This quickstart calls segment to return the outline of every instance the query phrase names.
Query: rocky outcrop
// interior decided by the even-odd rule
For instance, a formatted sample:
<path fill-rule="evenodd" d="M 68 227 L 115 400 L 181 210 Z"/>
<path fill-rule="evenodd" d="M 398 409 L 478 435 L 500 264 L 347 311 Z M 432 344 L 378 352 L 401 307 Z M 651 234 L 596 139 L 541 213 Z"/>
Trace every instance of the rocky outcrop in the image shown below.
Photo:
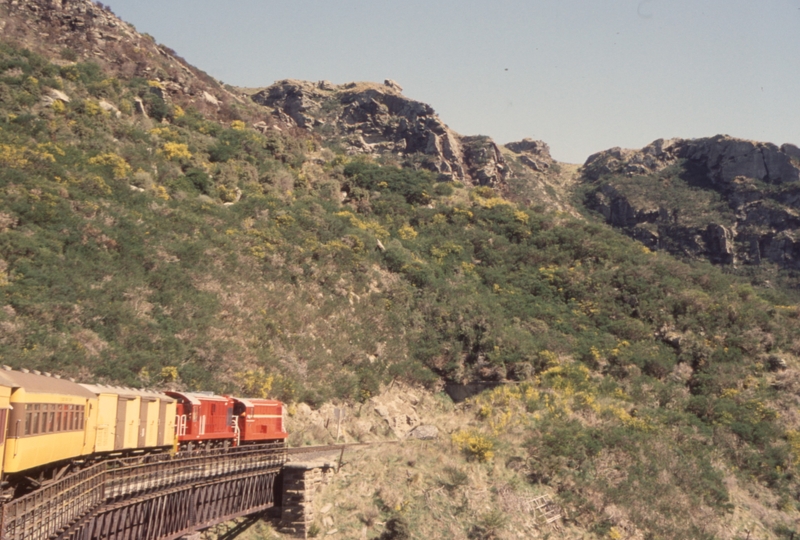
<path fill-rule="evenodd" d="M 551 167 L 554 162 L 550 154 L 550 149 L 548 145 L 542 141 L 526 138 L 519 141 L 505 144 L 505 148 L 515 153 L 520 161 L 523 164 L 537 172 L 544 173 Z"/>
<path fill-rule="evenodd" d="M 726 187 L 739 177 L 749 178 L 773 184 L 783 184 L 800 180 L 800 169 L 790 154 L 798 148 L 787 144 L 780 148 L 774 144 L 735 139 L 725 136 L 718 136 L 713 138 L 688 141 L 681 150 L 679 156 L 691 162 L 701 164 L 707 168 L 711 180 L 717 184 Z"/>
<path fill-rule="evenodd" d="M 610 224 L 619 227 L 633 227 L 643 222 L 655 223 L 663 210 L 655 205 L 636 205 L 611 183 L 602 185 L 595 194 L 595 201 L 596 207 Z"/>
<path fill-rule="evenodd" d="M 152 37 L 138 33 L 133 26 L 121 20 L 106 6 L 86 0 L 0 0 L 0 37 L 5 41 L 27 48 L 63 64 L 82 61 L 91 61 L 98 64 L 110 75 L 116 75 L 122 78 L 140 77 L 159 84 L 150 88 L 162 98 L 182 107 L 192 107 L 211 118 L 227 121 L 233 116 L 230 106 L 233 102 L 248 103 L 242 98 L 231 93 L 215 80 L 183 60 L 167 47 L 157 44 Z M 50 95 L 50 99 L 64 99 Z"/>
<path fill-rule="evenodd" d="M 419 400 L 412 392 L 395 393 L 388 392 L 371 398 L 370 403 L 374 411 L 385 423 L 398 438 L 402 438 L 419 425 L 420 421 L 415 405 Z"/>
<path fill-rule="evenodd" d="M 406 436 L 408 438 L 422 440 L 435 440 L 439 438 L 439 431 L 437 427 L 433 425 L 419 425 L 407 433 Z"/>
<path fill-rule="evenodd" d="M 660 171 L 677 161 L 681 145 L 684 141 L 680 139 L 660 139 L 639 150 L 622 149 L 617 147 L 591 155 L 584 164 L 584 176 L 590 180 L 597 180 L 602 177 L 611 174 L 637 175 L 650 174 Z"/>
<path fill-rule="evenodd" d="M 590 156 L 583 167 L 583 181 L 594 185 L 586 200 L 587 205 L 600 212 L 608 223 L 620 228 L 652 249 L 666 249 L 674 253 L 705 258 L 717 264 L 759 264 L 764 261 L 771 261 L 785 267 L 800 268 L 800 148 L 790 144 L 779 146 L 720 135 L 712 138 L 686 140 L 682 139 L 658 140 L 639 150 L 610 149 Z M 715 212 L 698 204 L 691 208 L 683 205 L 694 200 L 717 201 L 718 208 Z"/>
<path fill-rule="evenodd" d="M 48 25 L 52 28 L 60 28 L 62 32 L 47 35 L 47 41 L 51 43 L 74 44 L 81 41 L 85 43 L 99 45 L 106 41 L 120 41 L 123 36 L 134 37 L 136 31 L 128 24 L 123 22 L 106 9 L 89 1 L 83 0 L 5 0 L 1 2 L 8 7 L 11 15 L 21 12 L 30 20 Z"/>
<path fill-rule="evenodd" d="M 716 223 L 712 223 L 707 226 L 705 233 L 705 240 L 711 262 L 723 264 L 729 264 L 734 262 L 735 250 L 733 242 L 734 232 L 732 229 Z"/>
<path fill-rule="evenodd" d="M 695 139 L 660 139 L 639 150 L 621 149 L 617 147 L 594 154 L 587 159 L 584 165 L 584 175 L 592 181 L 610 174 L 621 174 L 629 176 L 652 174 L 683 160 L 706 173 L 710 181 L 720 186 L 728 187 L 736 178 L 743 177 L 774 184 L 800 181 L 800 148 L 790 144 L 779 147 L 773 144 L 737 139 L 722 134 L 711 138 Z"/>
<path fill-rule="evenodd" d="M 315 130 L 327 139 L 339 139 L 350 154 L 391 154 L 418 158 L 420 165 L 443 175 L 476 185 L 502 186 L 508 174 L 504 158 L 496 144 L 487 137 L 463 137 L 449 128 L 429 105 L 407 98 L 401 94 L 402 88 L 394 81 L 387 79 L 383 85 L 368 83 L 350 83 L 343 85 L 334 85 L 328 81 L 312 82 L 293 80 L 280 81 L 250 97 L 253 101 L 271 109 L 274 117 L 302 128 Z"/>

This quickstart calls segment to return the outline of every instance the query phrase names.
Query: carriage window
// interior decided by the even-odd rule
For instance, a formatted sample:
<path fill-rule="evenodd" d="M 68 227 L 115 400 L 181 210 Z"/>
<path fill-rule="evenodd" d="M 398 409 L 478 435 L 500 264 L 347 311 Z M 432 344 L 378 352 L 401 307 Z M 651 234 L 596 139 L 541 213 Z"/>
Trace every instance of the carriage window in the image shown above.
<path fill-rule="evenodd" d="M 49 404 L 24 404 L 24 425 L 15 429 L 24 431 L 17 436 L 25 436 L 81 430 L 85 429 L 86 414 L 87 410 L 85 405 Z M 2 410 L 0 408 L 0 430 L 3 424 Z"/>

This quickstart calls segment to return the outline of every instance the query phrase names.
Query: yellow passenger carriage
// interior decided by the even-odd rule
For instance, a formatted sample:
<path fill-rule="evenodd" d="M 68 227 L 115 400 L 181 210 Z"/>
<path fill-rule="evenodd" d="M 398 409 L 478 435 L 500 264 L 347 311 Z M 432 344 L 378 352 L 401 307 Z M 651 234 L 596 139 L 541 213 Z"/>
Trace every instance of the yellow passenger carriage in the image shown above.
<path fill-rule="evenodd" d="M 0 379 L 0 475 L 2 475 L 2 457 L 4 453 L 6 441 L 6 436 L 8 416 L 11 410 L 10 400 L 11 392 L 11 387 L 7 386 Z"/>
<path fill-rule="evenodd" d="M 97 397 L 76 383 L 60 378 L 27 371 L 15 371 L 5 367 L 0 372 L 0 388 L 8 389 L 10 413 L 6 431 L 7 437 L 4 450 L 3 469 L 4 475 L 26 472 L 31 482 L 36 483 L 35 472 L 46 465 L 50 469 L 53 464 L 68 463 L 74 459 L 91 453 L 95 443 L 94 436 L 97 412 Z"/>

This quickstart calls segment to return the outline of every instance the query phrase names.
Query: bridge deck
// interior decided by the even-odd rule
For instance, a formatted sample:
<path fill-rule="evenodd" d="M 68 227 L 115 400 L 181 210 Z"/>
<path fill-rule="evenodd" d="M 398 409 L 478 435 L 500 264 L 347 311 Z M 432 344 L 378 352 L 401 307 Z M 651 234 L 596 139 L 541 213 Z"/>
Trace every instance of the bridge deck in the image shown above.
<path fill-rule="evenodd" d="M 4 505 L 0 519 L 0 540 L 48 540 L 54 538 L 81 540 L 129 538 L 164 540 L 238 516 L 268 508 L 273 504 L 272 491 L 274 480 L 286 459 L 286 450 L 282 445 L 268 444 L 234 448 L 196 451 L 175 456 L 160 454 L 102 462 L 70 475 L 50 485 Z"/>

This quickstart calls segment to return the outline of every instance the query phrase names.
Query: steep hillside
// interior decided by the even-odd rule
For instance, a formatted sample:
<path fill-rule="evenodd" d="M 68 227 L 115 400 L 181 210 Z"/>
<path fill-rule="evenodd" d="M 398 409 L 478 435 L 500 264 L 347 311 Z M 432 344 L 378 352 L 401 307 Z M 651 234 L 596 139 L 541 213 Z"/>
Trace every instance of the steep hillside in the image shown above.
<path fill-rule="evenodd" d="M 169 48 L 156 43 L 152 36 L 138 33 L 133 26 L 117 17 L 105 5 L 82 0 L 0 0 L 0 38 L 42 55 L 60 66 L 89 61 L 101 68 L 106 75 L 126 80 L 140 78 L 158 83 L 134 105 L 160 122 L 171 106 L 191 107 L 209 119 L 228 121 L 237 119 L 257 121 L 259 112 L 249 100 L 185 61 Z"/>
<path fill-rule="evenodd" d="M 432 448 L 449 454 L 448 469 L 407 482 L 403 497 L 433 497 L 431 508 L 382 498 L 365 499 L 383 519 L 402 519 L 416 535 L 436 536 L 434 508 L 449 516 L 474 507 L 485 513 L 480 522 L 452 519 L 440 538 L 504 536 L 502 512 L 500 493 L 548 492 L 565 510 L 569 527 L 596 538 L 739 538 L 756 525 L 763 538 L 790 537 L 798 512 L 800 312 L 789 289 L 760 287 L 704 262 L 678 260 L 662 249 L 657 253 L 599 221 L 571 216 L 567 191 L 575 169 L 553 161 L 544 142 L 526 140 L 500 147 L 487 138 L 456 135 L 425 105 L 404 97 L 393 84 L 336 85 L 281 81 L 248 99 L 219 85 L 100 8 L 82 0 L 57 2 L 4 0 L 0 52 L 0 362 L 73 376 L 84 381 L 276 396 L 292 405 L 293 414 L 334 401 L 366 416 L 396 384 L 416 385 L 437 403 L 442 439 Z M 797 169 L 793 149 L 722 140 L 660 143 L 648 152 L 595 155 L 584 168 L 588 200 L 602 211 L 607 184 L 623 194 L 630 208 L 664 207 L 676 229 L 652 227 L 669 249 L 672 230 L 688 236 L 760 215 L 744 184 L 768 195 L 764 208 L 789 216 Z M 443 384 L 477 381 L 503 385 L 457 409 L 440 395 Z M 491 493 L 500 515 L 462 495 L 468 489 Z M 627 210 L 626 227 L 645 230 L 637 218 L 649 211 Z M 372 429 L 354 420 L 352 436 L 368 440 Z M 695 253 L 713 252 L 702 235 Z M 740 214 L 726 202 L 744 196 Z M 669 189 L 635 191 L 647 182 Z"/>
<path fill-rule="evenodd" d="M 576 214 L 572 207 L 568 193 L 575 175 L 562 171 L 562 165 L 553 160 L 546 142 L 527 139 L 500 147 L 487 136 L 463 136 L 450 129 L 434 111 L 431 106 L 403 96 L 401 87 L 395 81 L 386 80 L 383 85 L 372 83 L 349 83 L 337 86 L 328 81 L 312 82 L 285 79 L 263 89 L 238 89 L 268 110 L 273 121 L 306 129 L 327 147 L 350 156 L 373 156 L 401 166 L 429 170 L 440 175 L 441 179 L 457 181 L 468 185 L 492 187 L 516 201 L 539 204 L 543 208 Z"/>
<path fill-rule="evenodd" d="M 793 270 L 800 269 L 798 197 L 800 193 L 800 148 L 790 144 L 780 146 L 717 136 L 712 138 L 692 140 L 659 140 L 638 151 L 613 149 L 590 156 L 584 165 L 583 178 L 588 187 L 585 204 L 601 213 L 608 223 L 620 228 L 649 247 L 694 257 L 703 257 L 715 263 L 731 265 L 757 265 L 768 262 Z"/>

